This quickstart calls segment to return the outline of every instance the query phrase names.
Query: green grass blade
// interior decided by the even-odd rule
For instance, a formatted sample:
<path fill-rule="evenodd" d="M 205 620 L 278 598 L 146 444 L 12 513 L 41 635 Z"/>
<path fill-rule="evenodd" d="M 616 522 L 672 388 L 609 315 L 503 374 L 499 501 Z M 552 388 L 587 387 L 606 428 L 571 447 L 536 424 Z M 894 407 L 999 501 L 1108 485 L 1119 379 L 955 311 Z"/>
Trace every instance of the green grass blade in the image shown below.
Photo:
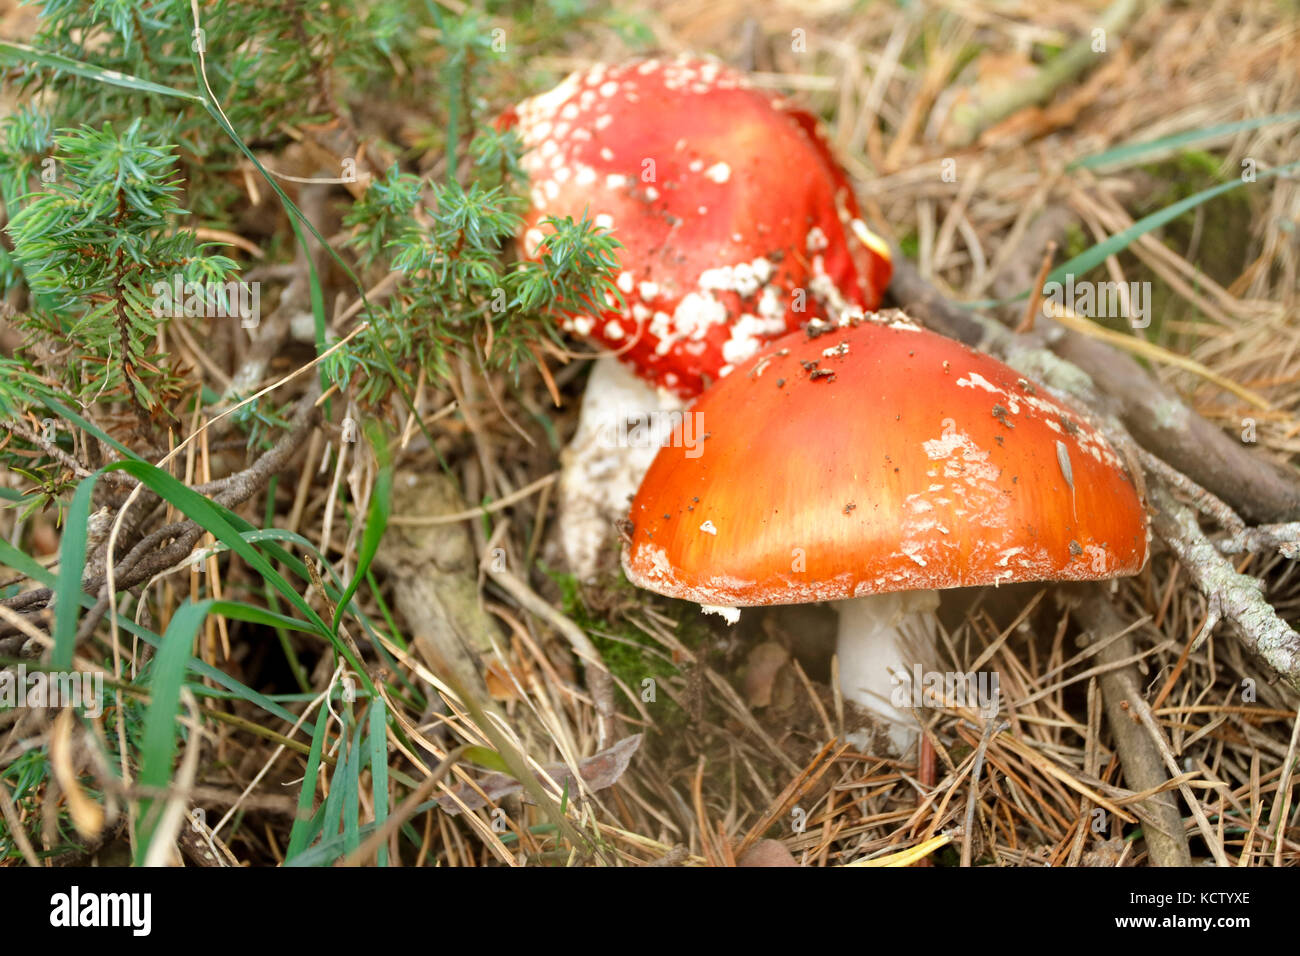
<path fill-rule="evenodd" d="M 389 793 L 388 768 L 388 754 L 386 742 L 386 709 L 384 701 L 381 697 L 377 697 L 372 701 L 369 711 L 369 730 L 370 762 L 372 778 L 372 793 L 376 826 L 382 826 L 388 817 Z M 387 845 L 378 848 L 377 856 L 377 865 L 386 867 L 389 861 Z"/>
<path fill-rule="evenodd" d="M 352 853 L 360 846 L 360 775 L 364 766 L 362 745 L 366 727 L 363 722 L 358 722 L 353 735 L 347 772 L 344 777 L 344 795 L 342 811 L 342 817 L 345 852 Z"/>
<path fill-rule="evenodd" d="M 285 863 L 289 863 L 305 849 L 320 831 L 323 824 L 323 816 L 316 820 L 311 813 L 326 732 L 330 716 L 328 708 L 322 704 L 318 713 L 298 802 L 296 816 L 291 832 Z"/>
<path fill-rule="evenodd" d="M 370 497 L 365 530 L 362 537 L 357 566 L 349 583 L 338 602 L 332 626 L 332 633 L 337 634 L 342 617 L 371 565 L 387 527 L 391 505 L 392 467 L 386 439 L 381 425 L 373 422 L 366 428 L 379 463 L 379 467 Z"/>
<path fill-rule="evenodd" d="M 349 764 L 354 760 L 355 754 L 351 746 L 347 726 L 342 734 L 342 753 L 336 764 L 323 810 L 322 827 L 322 839 L 329 840 L 339 836 L 344 810 L 345 781 L 349 773 Z M 345 723 L 350 723 L 345 712 Z"/>
<path fill-rule="evenodd" d="M 1082 275 L 1104 263 L 1107 258 L 1124 250 L 1142 236 L 1216 197 L 1246 184 L 1245 180 L 1238 178 L 1198 192 L 1136 221 L 1131 226 L 1093 246 L 1054 269 L 1044 280 L 1044 285 L 1051 282 L 1062 282 L 1068 274 Z M 965 309 L 987 309 L 1005 305 L 1026 299 L 1035 289 L 1027 289 L 1011 297 L 999 300 L 983 300 L 961 303 Z M 1256 182 L 1300 169 L 1300 160 L 1285 165 L 1258 171 Z"/>
<path fill-rule="evenodd" d="M 339 833 L 332 836 L 326 836 L 317 844 L 308 848 L 294 858 L 286 860 L 285 867 L 320 867 L 329 866 L 346 854 L 346 838 Z M 368 836 L 378 827 L 376 823 L 368 823 L 358 827 L 357 836 L 361 838 Z M 412 837 L 412 842 L 418 845 L 418 839 Z M 407 828 L 403 827 L 403 832 L 407 832 Z"/>
<path fill-rule="evenodd" d="M 211 602 L 204 601 L 197 604 L 185 603 L 176 610 L 163 637 L 162 645 L 150 665 L 150 702 L 144 723 L 139 784 L 148 787 L 165 788 L 170 781 L 176 749 L 177 715 L 180 703 L 180 693 L 194 640 L 207 615 Z M 146 799 L 140 802 L 136 863 L 143 863 L 158 823 L 159 812 L 165 801 Z"/>
<path fill-rule="evenodd" d="M 212 613 L 271 628 L 283 628 L 311 634 L 319 633 L 311 623 L 247 603 L 230 600 L 220 600 L 212 602 Z"/>
<path fill-rule="evenodd" d="M 0 67 L 19 68 L 26 66 L 36 66 L 68 73 L 87 79 L 144 93 L 166 96 L 200 103 L 204 100 L 196 94 L 81 62 L 61 55 L 44 51 L 19 43 L 0 41 Z"/>
<path fill-rule="evenodd" d="M 1145 156 L 1172 150 L 1275 124 L 1300 122 L 1300 111 L 1287 113 L 1275 114 L 1181 132 L 1149 141 L 1123 144 L 1093 155 L 1074 160 L 1066 169 L 1082 168 L 1097 169 L 1105 167 L 1126 166 Z"/>
<path fill-rule="evenodd" d="M 1062 281 L 1067 274 L 1081 275 L 1104 263 L 1107 258 L 1122 251 L 1142 236 L 1212 199 L 1246 184 L 1240 177 L 1227 182 L 1207 188 L 1140 219 L 1127 228 L 1097 244 L 1053 270 L 1046 281 Z M 1257 180 L 1278 175 L 1292 169 L 1300 168 L 1300 160 L 1284 166 L 1262 171 L 1257 174 Z M 1028 290 L 1018 298 L 1028 296 Z"/>
<path fill-rule="evenodd" d="M 54 647 L 51 661 L 55 670 L 68 671 L 72 668 L 80 606 L 77 595 L 82 594 L 81 576 L 85 566 L 86 556 L 87 524 L 95 482 L 94 476 L 80 482 L 69 506 L 60 543 L 60 564 L 54 591 L 55 598 Z"/>

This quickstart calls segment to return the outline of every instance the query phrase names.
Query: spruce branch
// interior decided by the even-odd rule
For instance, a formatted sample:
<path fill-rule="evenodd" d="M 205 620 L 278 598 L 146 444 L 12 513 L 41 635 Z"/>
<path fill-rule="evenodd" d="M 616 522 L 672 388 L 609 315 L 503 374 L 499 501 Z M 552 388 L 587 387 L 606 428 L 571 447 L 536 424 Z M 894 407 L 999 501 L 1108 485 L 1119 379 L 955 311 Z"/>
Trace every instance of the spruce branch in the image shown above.
<path fill-rule="evenodd" d="M 55 179 L 21 198 L 7 228 L 14 245 L 13 259 L 33 298 L 31 308 L 19 317 L 19 326 L 30 334 L 72 349 L 72 358 L 58 367 L 59 386 L 83 404 L 128 403 L 137 417 L 137 434 L 147 441 L 154 417 L 167 414 L 167 405 L 184 391 L 186 383 L 170 356 L 153 354 L 155 340 L 179 310 L 168 296 L 169 309 L 159 308 L 159 290 L 171 290 L 175 281 L 202 291 L 202 304 L 215 308 L 226 277 L 235 270 L 235 263 L 224 256 L 206 254 L 192 232 L 177 225 L 181 215 L 174 151 L 154 145 L 138 119 L 119 134 L 110 124 L 60 131 L 54 138 Z"/>

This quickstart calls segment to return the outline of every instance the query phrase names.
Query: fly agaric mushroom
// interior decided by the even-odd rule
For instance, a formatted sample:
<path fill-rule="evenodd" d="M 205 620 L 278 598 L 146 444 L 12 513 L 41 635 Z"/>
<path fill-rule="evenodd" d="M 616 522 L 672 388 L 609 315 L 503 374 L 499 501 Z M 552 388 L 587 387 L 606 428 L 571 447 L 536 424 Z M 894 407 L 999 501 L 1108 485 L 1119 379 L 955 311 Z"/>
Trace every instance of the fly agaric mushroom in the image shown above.
<path fill-rule="evenodd" d="M 1108 442 L 1082 418 L 1012 369 L 980 352 L 923 330 L 897 311 L 835 326 L 820 322 L 778 340 L 704 395 L 694 406 L 709 434 L 701 456 L 687 459 L 677 448 L 661 449 L 632 504 L 623 567 L 629 579 L 644 588 L 725 612 L 732 621 L 740 606 L 838 601 L 840 686 L 846 696 L 884 718 L 900 754 L 916 739 L 916 725 L 896 696 L 902 674 L 934 663 L 937 589 L 1028 581 L 1103 579 L 1137 573 L 1147 559 L 1147 524 L 1139 494 Z"/>
<path fill-rule="evenodd" d="M 620 240 L 618 286 L 626 304 L 599 302 L 600 315 L 563 315 L 563 327 L 612 349 L 633 375 L 607 357 L 598 361 L 588 383 L 578 430 L 568 450 L 561 486 L 561 531 L 571 566 L 585 579 L 595 569 L 599 546 L 658 447 L 652 440 L 631 452 L 609 436 L 628 419 L 675 410 L 755 353 L 764 342 L 815 318 L 875 308 L 891 273 L 888 246 L 865 227 L 847 179 L 818 132 L 815 118 L 749 86 L 742 75 L 710 61 L 684 56 L 593 67 L 571 75 L 553 90 L 523 102 L 503 116 L 503 125 L 516 126 L 526 151 L 520 163 L 531 178 L 530 206 L 519 235 L 525 256 L 542 256 L 551 217 L 589 217 Z"/>

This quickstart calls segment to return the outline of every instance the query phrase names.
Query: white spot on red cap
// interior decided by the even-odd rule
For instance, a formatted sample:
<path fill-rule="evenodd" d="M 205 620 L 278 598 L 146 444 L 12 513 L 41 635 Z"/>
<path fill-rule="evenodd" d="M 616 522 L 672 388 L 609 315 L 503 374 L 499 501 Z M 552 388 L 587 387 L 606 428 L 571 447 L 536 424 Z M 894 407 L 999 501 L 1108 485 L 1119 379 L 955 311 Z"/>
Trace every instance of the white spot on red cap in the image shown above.
<path fill-rule="evenodd" d="M 725 162 L 720 161 L 709 167 L 704 173 L 705 177 L 718 184 L 724 184 L 730 179 L 731 173 L 730 166 Z"/>
<path fill-rule="evenodd" d="M 727 307 L 707 292 L 701 293 L 693 292 L 683 296 L 673 313 L 671 329 L 666 329 L 655 351 L 665 355 L 678 339 L 701 340 L 712 326 L 725 323 L 728 315 Z"/>
<path fill-rule="evenodd" d="M 701 289 L 716 291 L 734 291 L 744 298 L 748 298 L 756 293 L 760 287 L 768 281 L 773 271 L 772 263 L 765 258 L 760 257 L 750 262 L 745 262 L 708 269 L 701 273 L 698 283 Z"/>
<path fill-rule="evenodd" d="M 972 388 L 977 387 L 989 392 L 996 394 L 1002 394 L 1003 390 L 986 379 L 978 373 L 969 371 L 966 375 L 958 379 L 955 384 L 960 387 Z"/>
<path fill-rule="evenodd" d="M 765 320 L 749 313 L 741 315 L 731 327 L 731 336 L 723 346 L 723 357 L 728 363 L 735 365 L 752 356 L 763 343 L 765 338 L 778 335 L 785 331 L 784 314 L 776 321 Z"/>
<path fill-rule="evenodd" d="M 779 290 L 769 285 L 764 288 L 759 298 L 757 310 L 760 317 L 770 323 L 785 322 L 785 307 L 782 303 Z"/>

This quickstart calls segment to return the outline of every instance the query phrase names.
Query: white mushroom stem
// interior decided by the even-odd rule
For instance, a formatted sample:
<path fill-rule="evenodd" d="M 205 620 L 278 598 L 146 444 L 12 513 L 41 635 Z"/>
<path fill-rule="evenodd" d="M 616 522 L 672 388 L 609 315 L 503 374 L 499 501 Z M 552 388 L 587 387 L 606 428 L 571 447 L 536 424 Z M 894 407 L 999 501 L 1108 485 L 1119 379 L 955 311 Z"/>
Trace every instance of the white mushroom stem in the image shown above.
<path fill-rule="evenodd" d="M 837 653 L 840 685 L 844 697 L 875 713 L 881 720 L 898 756 L 906 754 L 919 738 L 919 724 L 912 708 L 918 688 L 914 691 L 916 667 L 927 672 L 938 659 L 939 623 L 936 614 L 939 601 L 937 591 L 924 590 L 886 593 L 836 602 L 839 618 Z M 850 734 L 849 741 L 859 747 L 869 742 L 870 735 Z"/>
<path fill-rule="evenodd" d="M 582 581 L 590 580 L 600 568 L 602 552 L 612 552 L 616 523 L 627 516 L 629 503 L 661 445 L 672 439 L 674 421 L 681 423 L 682 402 L 676 396 L 646 384 L 615 357 L 597 358 L 588 379 L 575 435 L 561 456 L 562 467 L 558 501 L 561 543 L 570 569 Z M 611 568 L 617 564 L 616 556 L 610 557 Z M 700 437 L 687 434 L 689 441 Z"/>

